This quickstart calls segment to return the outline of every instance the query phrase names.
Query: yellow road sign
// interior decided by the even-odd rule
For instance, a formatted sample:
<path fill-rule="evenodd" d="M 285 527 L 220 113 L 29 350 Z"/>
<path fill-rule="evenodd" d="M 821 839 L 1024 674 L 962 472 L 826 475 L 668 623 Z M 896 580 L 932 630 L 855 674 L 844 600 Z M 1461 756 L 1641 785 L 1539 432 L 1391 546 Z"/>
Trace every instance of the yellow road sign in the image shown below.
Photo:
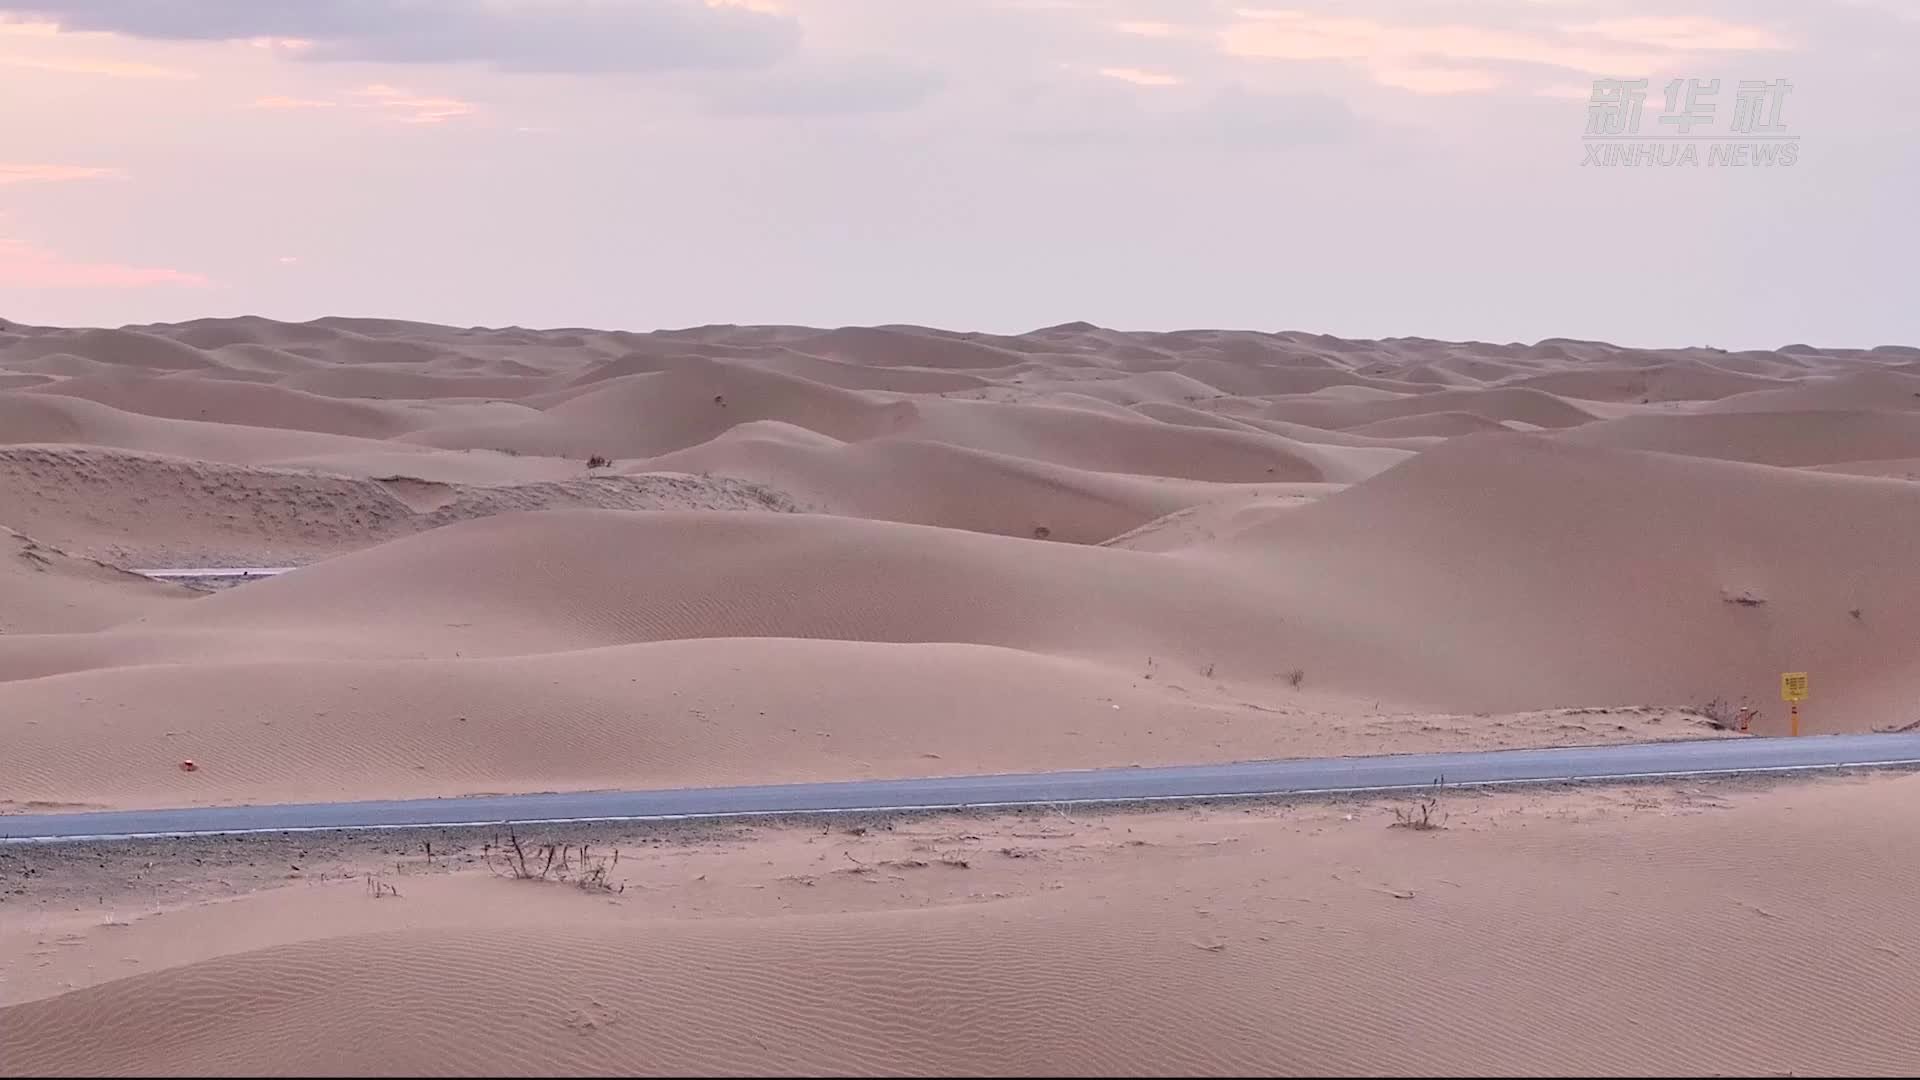
<path fill-rule="evenodd" d="M 1808 699 L 1808 674 L 1804 672 L 1797 673 L 1783 673 L 1781 677 L 1781 697 L 1783 701 L 1796 702 Z"/>

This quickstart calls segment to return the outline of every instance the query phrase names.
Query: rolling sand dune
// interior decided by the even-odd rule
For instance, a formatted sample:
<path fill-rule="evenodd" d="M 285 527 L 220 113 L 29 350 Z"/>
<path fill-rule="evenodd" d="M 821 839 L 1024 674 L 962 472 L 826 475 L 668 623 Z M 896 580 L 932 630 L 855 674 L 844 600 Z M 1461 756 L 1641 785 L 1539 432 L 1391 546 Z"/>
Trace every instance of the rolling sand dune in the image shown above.
<path fill-rule="evenodd" d="M 1791 349 L 1775 353 L 1629 349 L 1567 340 L 1511 345 L 1220 331 L 1129 333 L 1072 323 L 1016 336 L 912 328 L 701 327 L 665 332 L 445 328 L 401 321 L 232 319 L 101 332 L 17 327 L 1 336 L 0 523 L 34 539 L 66 572 L 14 566 L 0 669 L 15 788 L 103 803 L 271 797 L 276 790 L 395 793 L 919 772 L 1650 737 L 1654 717 L 1719 699 L 1760 705 L 1759 732 L 1782 729 L 1771 687 L 1781 669 L 1812 669 L 1821 688 L 1810 731 L 1900 725 L 1920 684 L 1907 547 L 1920 522 L 1908 464 L 1920 455 L 1905 352 Z M 198 597 L 121 578 L 86 557 L 122 566 L 315 564 L 287 577 Z M 1654 706 L 1607 724 L 1522 721 L 1564 707 Z M 190 778 L 154 769 L 181 739 L 221 765 Z"/>
<path fill-rule="evenodd" d="M 74 634 L 91 631 L 126 622 L 192 595 L 176 587 L 159 584 L 109 566 L 74 557 L 9 529 L 0 528 L 0 635 Z"/>
<path fill-rule="evenodd" d="M 1919 631 L 1920 580 L 1909 571 L 1911 538 L 1920 527 L 1920 488 L 1901 482 L 1565 445 L 1540 436 L 1486 435 L 1451 441 L 1375 478 L 1195 550 L 1235 563 L 1242 578 L 1272 580 L 1303 641 L 1330 640 L 1334 631 L 1365 627 L 1367 656 L 1383 669 L 1341 675 L 1358 655 L 1317 654 L 1330 679 L 1362 681 L 1405 694 L 1427 693 L 1457 709 L 1530 707 L 1541 698 L 1691 701 L 1730 695 L 1768 703 L 1781 670 L 1828 672 L 1816 725 L 1905 723 L 1920 685 L 1920 660 L 1903 644 Z"/>
<path fill-rule="evenodd" d="M 809 508 L 836 514 L 1015 536 L 1031 536 L 1075 543 L 1096 543 L 1182 508 L 1244 491 L 1244 486 L 1079 470 L 1026 458 L 962 448 L 948 443 L 903 439 L 843 443 L 780 425 L 744 424 L 708 443 L 644 462 L 645 468 L 746 478 L 786 493 Z"/>
<path fill-rule="evenodd" d="M 1565 441 L 1584 445 L 1660 451 L 1666 453 L 1785 466 L 1825 465 L 1920 456 L 1920 412 L 1864 411 L 1758 411 L 1691 415 L 1637 416 L 1587 425 L 1564 433 Z"/>
<path fill-rule="evenodd" d="M 575 464 L 562 479 L 482 486 L 431 481 L 412 475 L 356 476 L 230 465 L 194 460 L 56 445 L 0 447 L 0 498 L 18 528 L 63 550 L 141 568 L 304 563 L 457 521 L 507 512 L 570 507 L 782 510 L 792 508 L 783 495 L 738 480 L 677 475 L 588 473 Z"/>

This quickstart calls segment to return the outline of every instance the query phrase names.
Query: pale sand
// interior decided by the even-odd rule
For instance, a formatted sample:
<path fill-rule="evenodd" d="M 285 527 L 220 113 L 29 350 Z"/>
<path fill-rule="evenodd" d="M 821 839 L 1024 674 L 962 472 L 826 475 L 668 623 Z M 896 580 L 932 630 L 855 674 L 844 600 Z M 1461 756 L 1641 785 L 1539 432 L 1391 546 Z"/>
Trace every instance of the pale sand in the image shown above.
<path fill-rule="evenodd" d="M 1920 585 L 1909 551 L 1919 530 L 1920 382 L 1912 350 L 1633 350 L 1565 339 L 1518 345 L 1219 331 L 1124 333 L 1075 323 L 1008 337 L 910 328 L 708 327 L 657 333 L 456 329 L 390 320 L 324 319 L 297 325 L 248 318 L 108 330 L 0 330 L 0 587 L 0 812 L 44 803 L 109 807 L 869 777 L 1702 737 L 1707 702 L 1757 706 L 1756 734 L 1784 733 L 1778 673 L 1812 672 L 1805 731 L 1859 731 L 1909 724 L 1920 693 Z M 204 596 L 131 578 L 112 567 L 312 564 L 294 575 Z"/>
<path fill-rule="evenodd" d="M 621 860 L 609 876 L 622 893 L 499 879 L 479 865 L 481 837 L 404 837 L 200 842 L 180 848 L 0 849 L 8 915 L 0 934 L 0 1073 L 520 1074 L 645 1073 L 1344 1074 L 1910 1074 L 1920 1067 L 1920 914 L 1910 901 L 1920 880 L 1909 824 L 1920 811 L 1920 777 L 1878 776 L 1764 786 L 1724 784 L 1442 796 L 1439 832 L 1389 828 L 1397 803 L 1340 802 L 1109 814 L 944 817 L 683 832 L 567 834 Z"/>

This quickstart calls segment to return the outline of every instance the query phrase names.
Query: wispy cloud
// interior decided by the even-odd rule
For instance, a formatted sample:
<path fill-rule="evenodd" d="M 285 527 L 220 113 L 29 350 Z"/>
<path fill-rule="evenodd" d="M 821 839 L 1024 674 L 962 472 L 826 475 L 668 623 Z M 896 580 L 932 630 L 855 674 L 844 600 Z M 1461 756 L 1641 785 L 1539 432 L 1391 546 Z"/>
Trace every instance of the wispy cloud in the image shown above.
<path fill-rule="evenodd" d="M 1184 32 L 1181 28 L 1166 22 L 1139 20 L 1132 20 L 1115 23 L 1113 29 L 1123 34 L 1153 38 L 1168 38 L 1178 36 Z"/>
<path fill-rule="evenodd" d="M 1296 60 L 1349 60 L 1390 69 L 1435 60 L 1499 61 L 1540 64 L 1596 73 L 1643 70 L 1655 65 L 1661 54 L 1656 48 L 1628 48 L 1633 43 L 1617 41 L 1571 41 L 1550 35 L 1461 24 L 1449 25 L 1417 25 L 1286 10 L 1241 10 L 1242 21 L 1223 30 L 1221 41 L 1226 53 L 1245 57 Z"/>
<path fill-rule="evenodd" d="M 407 88 L 376 83 L 348 92 L 343 99 L 300 97 L 277 95 L 259 97 L 248 103 L 247 108 L 272 111 L 315 111 L 348 108 L 379 114 L 407 124 L 435 124 L 475 114 L 480 110 L 475 103 L 451 96 L 420 93 Z"/>
<path fill-rule="evenodd" d="M 336 107 L 338 103 L 330 100 L 292 97 L 288 96 L 266 96 L 254 100 L 248 107 L 260 109 L 285 110 L 315 109 Z"/>
<path fill-rule="evenodd" d="M 1594 35 L 1620 41 L 1680 51 L 1767 51 L 1788 48 L 1789 41 L 1766 27 L 1733 23 L 1704 16 L 1641 16 L 1599 21 L 1568 27 L 1570 32 Z"/>
<path fill-rule="evenodd" d="M 50 183 L 105 178 L 124 177 L 124 172 L 118 168 L 53 164 L 23 163 L 0 163 L 0 186 L 13 184 Z"/>
<path fill-rule="evenodd" d="M 367 99 L 365 103 L 384 110 L 391 110 L 402 122 L 418 124 L 435 124 L 476 113 L 477 107 L 474 103 L 451 97 L 422 95 L 406 89 L 384 84 L 373 84 L 352 92 L 356 97 Z"/>
<path fill-rule="evenodd" d="M 1129 67 L 1105 67 L 1098 69 L 1098 74 L 1107 78 L 1147 87 L 1168 87 L 1182 84 L 1184 80 L 1179 77 L 1170 74 Z"/>
<path fill-rule="evenodd" d="M 1218 36 L 1221 49 L 1231 56 L 1299 61 L 1330 60 L 1349 62 L 1366 70 L 1376 82 L 1424 94 L 1483 92 L 1505 85 L 1509 80 L 1487 65 L 1545 66 L 1598 76 L 1657 70 L 1692 52 L 1778 50 L 1790 45 L 1781 35 L 1766 27 L 1700 16 L 1644 16 L 1528 28 L 1497 27 L 1464 23 L 1422 24 L 1285 9 L 1242 8 Z"/>
<path fill-rule="evenodd" d="M 0 65 L 68 74 L 88 75 L 132 79 L 188 80 L 199 78 L 194 71 L 146 63 L 122 61 L 96 57 L 65 55 L 33 55 L 18 53 L 0 54 Z"/>
<path fill-rule="evenodd" d="M 41 289 L 144 288 L 149 287 L 205 287 L 212 283 L 204 275 L 172 268 L 141 267 L 116 263 L 75 260 L 57 252 L 16 239 L 0 237 L 0 286 Z"/>
<path fill-rule="evenodd" d="M 404 4 L 359 0 L 0 0 L 0 11 L 12 11 L 38 23 L 56 23 L 62 31 L 100 31 L 154 40 L 299 42 L 296 55 L 306 60 L 411 63 L 484 63 L 508 70 L 563 72 L 637 72 L 767 66 L 798 49 L 800 23 L 766 0 L 715 3 L 710 0 L 547 0 L 539 3 L 462 0 L 411 0 Z"/>
<path fill-rule="evenodd" d="M 1483 69 L 1379 65 L 1372 68 L 1372 78 L 1381 84 L 1425 95 L 1441 95 L 1485 92 L 1496 89 L 1505 84 L 1506 80 L 1493 71 Z"/>

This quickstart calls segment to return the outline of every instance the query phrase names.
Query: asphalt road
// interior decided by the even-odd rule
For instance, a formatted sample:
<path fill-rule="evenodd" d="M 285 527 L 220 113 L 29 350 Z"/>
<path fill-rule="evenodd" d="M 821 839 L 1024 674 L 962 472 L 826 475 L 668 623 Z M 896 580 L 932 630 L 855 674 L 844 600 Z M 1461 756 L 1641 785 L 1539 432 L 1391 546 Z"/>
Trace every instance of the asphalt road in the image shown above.
<path fill-rule="evenodd" d="M 1266 761 L 1213 765 L 648 791 L 563 793 L 433 799 L 0 816 L 0 842 L 44 842 L 87 839 L 524 823 L 694 819 L 786 814 L 997 807 L 1392 790 L 1442 785 L 1453 787 L 1904 765 L 1920 766 L 1920 733 L 1789 738 L 1747 738 L 1592 747 Z"/>
<path fill-rule="evenodd" d="M 290 571 L 296 567 L 219 567 L 215 568 L 173 568 L 137 569 L 130 572 L 159 580 L 190 578 L 239 578 L 276 576 Z"/>

